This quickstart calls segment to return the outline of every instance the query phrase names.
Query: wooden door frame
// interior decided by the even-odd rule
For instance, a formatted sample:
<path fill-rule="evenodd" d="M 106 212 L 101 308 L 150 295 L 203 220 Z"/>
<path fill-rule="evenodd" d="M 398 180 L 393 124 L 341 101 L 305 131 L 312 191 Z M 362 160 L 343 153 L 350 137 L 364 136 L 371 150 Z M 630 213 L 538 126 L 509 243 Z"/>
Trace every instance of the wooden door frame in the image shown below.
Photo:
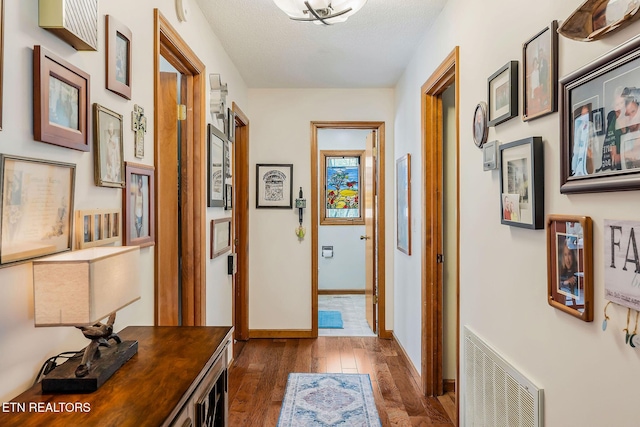
<path fill-rule="evenodd" d="M 234 181 L 233 192 L 233 207 L 232 214 L 234 221 L 235 251 L 237 255 L 237 271 L 234 277 L 235 293 L 233 297 L 235 310 L 233 317 L 235 339 L 244 341 L 249 339 L 249 210 L 249 191 L 237 191 L 235 190 L 249 188 L 249 119 L 234 101 L 232 108 L 236 118 L 234 124 L 229 125 L 236 125 L 235 140 L 233 144 L 233 160 L 234 166 L 233 177 Z"/>
<path fill-rule="evenodd" d="M 315 121 L 311 123 L 311 219 L 312 229 L 311 233 L 312 239 L 311 269 L 312 293 L 312 337 L 318 337 L 318 226 L 319 222 L 318 175 L 318 150 L 317 133 L 318 129 L 352 129 L 375 130 L 378 135 L 377 157 L 378 161 L 377 182 L 377 220 L 376 227 L 378 239 L 376 250 L 376 265 L 378 281 L 378 303 L 377 308 L 378 334 L 379 338 L 392 338 L 392 332 L 386 329 L 386 317 L 385 254 L 385 171 L 385 122 L 361 121 L 337 121 L 333 122 Z"/>
<path fill-rule="evenodd" d="M 182 253 L 182 325 L 205 325 L 206 313 L 206 245 L 206 200 L 205 196 L 206 184 L 205 178 L 206 174 L 205 138 L 206 118 L 205 66 L 158 9 L 154 9 L 154 153 L 156 160 L 160 154 L 158 149 L 159 131 L 158 107 L 160 88 L 160 56 L 164 57 L 187 78 L 187 86 L 192 90 L 192 94 L 187 93 L 187 118 L 185 122 L 185 142 L 181 162 L 181 176 L 184 183 L 181 185 L 182 247 L 190 249 Z M 174 298 L 177 305 L 177 297 L 175 290 L 161 284 L 158 279 L 157 265 L 163 261 L 162 248 L 155 246 L 155 323 L 161 316 L 158 307 L 161 298 Z M 156 184 L 155 205 L 156 216 L 162 206 L 164 189 Z M 157 178 L 162 172 L 155 168 L 156 183 L 161 182 Z M 156 230 L 157 234 L 163 232 L 160 225 Z"/>
<path fill-rule="evenodd" d="M 443 126 L 442 93 L 451 86 L 455 87 L 456 167 L 456 237 L 457 243 L 456 292 L 456 413 L 459 419 L 459 386 L 460 382 L 459 361 L 459 328 L 460 230 L 460 205 L 459 190 L 460 186 L 459 119 L 460 102 L 459 47 L 456 46 L 421 88 L 422 172 L 423 219 L 422 224 L 422 382 L 424 394 L 428 396 L 443 395 L 443 282 L 442 263 L 438 263 L 438 254 L 442 254 L 442 229 L 443 183 L 442 170 L 443 148 Z"/>

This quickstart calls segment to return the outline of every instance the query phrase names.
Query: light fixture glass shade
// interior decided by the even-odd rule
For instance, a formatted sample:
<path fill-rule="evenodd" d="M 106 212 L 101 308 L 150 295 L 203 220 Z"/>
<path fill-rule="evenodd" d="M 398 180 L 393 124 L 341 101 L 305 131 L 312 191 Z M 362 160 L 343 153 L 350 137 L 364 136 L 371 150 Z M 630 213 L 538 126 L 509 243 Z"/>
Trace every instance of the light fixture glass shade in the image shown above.
<path fill-rule="evenodd" d="M 97 247 L 55 255 L 33 261 L 34 303 L 34 312 L 35 326 L 69 326 L 92 325 L 140 298 L 139 257 L 139 247 L 130 246 L 126 247 Z"/>
<path fill-rule="evenodd" d="M 337 14 L 351 8 L 349 12 L 324 20 L 329 24 L 346 21 L 352 15 L 356 13 L 363 7 L 367 0 L 308 0 L 309 6 L 319 13 L 321 17 L 325 14 Z M 275 5 L 282 10 L 293 19 L 310 19 L 314 18 L 309 12 L 304 0 L 274 0 Z M 312 21 L 317 24 L 324 24 L 319 20 Z"/>

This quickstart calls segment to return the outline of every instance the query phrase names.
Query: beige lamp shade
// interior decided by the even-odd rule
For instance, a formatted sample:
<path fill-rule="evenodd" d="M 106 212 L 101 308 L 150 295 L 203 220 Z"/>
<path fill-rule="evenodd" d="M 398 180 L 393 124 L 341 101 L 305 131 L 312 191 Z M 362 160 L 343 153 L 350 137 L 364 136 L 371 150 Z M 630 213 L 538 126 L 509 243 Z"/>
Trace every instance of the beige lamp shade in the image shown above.
<path fill-rule="evenodd" d="M 93 324 L 140 298 L 139 261 L 139 247 L 96 247 L 52 256 L 33 261 L 33 271 L 35 314 L 35 326 L 77 326 Z"/>

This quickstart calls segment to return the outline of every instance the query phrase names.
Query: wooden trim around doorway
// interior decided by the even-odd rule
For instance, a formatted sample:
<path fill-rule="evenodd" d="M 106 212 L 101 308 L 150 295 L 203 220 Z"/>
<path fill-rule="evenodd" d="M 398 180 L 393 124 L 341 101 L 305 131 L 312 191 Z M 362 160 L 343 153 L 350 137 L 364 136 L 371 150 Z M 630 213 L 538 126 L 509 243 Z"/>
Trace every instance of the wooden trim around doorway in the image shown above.
<path fill-rule="evenodd" d="M 459 159 L 459 118 L 460 102 L 459 48 L 456 46 L 421 88 L 422 170 L 423 219 L 422 224 L 422 353 L 422 384 L 424 394 L 428 396 L 438 396 L 443 394 L 443 278 L 442 263 L 438 263 L 437 255 L 443 253 L 442 231 L 442 190 L 443 184 L 442 169 L 443 147 L 443 132 L 442 93 L 451 86 L 455 87 L 456 157 L 456 188 L 460 189 Z M 457 208 L 456 219 L 457 258 L 456 285 L 456 378 L 460 381 L 459 362 L 460 341 L 459 336 L 459 280 L 460 274 L 459 261 L 460 209 L 459 190 L 455 195 Z M 459 396 L 456 395 L 456 414 L 459 419 Z"/>
<path fill-rule="evenodd" d="M 386 329 L 386 321 L 385 250 L 386 246 L 385 227 L 385 122 L 354 121 L 335 122 L 313 121 L 311 125 L 311 165 L 316 165 L 311 168 L 311 206 L 312 266 L 311 270 L 312 280 L 312 330 L 313 336 L 318 337 L 318 226 L 319 222 L 318 191 L 318 152 L 317 129 L 365 129 L 375 130 L 378 134 L 378 182 L 377 193 L 378 197 L 377 214 L 378 246 L 376 264 L 378 280 L 378 337 L 388 339 L 392 338 L 392 331 Z"/>
<path fill-rule="evenodd" d="M 182 307 L 181 325 L 205 325 L 206 311 L 205 255 L 206 251 L 205 178 L 205 134 L 206 120 L 205 66 L 158 9 L 154 9 L 154 150 L 156 162 L 160 154 L 158 148 L 159 126 L 157 102 L 160 85 L 160 57 L 163 56 L 171 62 L 174 67 L 186 77 L 187 95 L 186 103 L 187 117 L 184 126 L 185 147 L 182 151 L 181 172 L 183 181 L 181 197 L 182 231 Z M 157 244 L 155 248 L 155 321 L 157 325 L 174 323 L 178 321 L 174 312 L 168 316 L 165 310 L 172 305 L 178 305 L 178 296 L 175 287 L 165 281 L 162 285 L 158 278 L 158 267 L 162 262 L 175 256 L 174 248 L 165 248 Z M 161 176 L 163 172 L 156 167 L 156 224 L 162 224 L 160 211 L 163 206 L 163 194 L 171 189 L 162 188 Z M 156 232 L 157 238 L 163 227 L 159 226 Z"/>

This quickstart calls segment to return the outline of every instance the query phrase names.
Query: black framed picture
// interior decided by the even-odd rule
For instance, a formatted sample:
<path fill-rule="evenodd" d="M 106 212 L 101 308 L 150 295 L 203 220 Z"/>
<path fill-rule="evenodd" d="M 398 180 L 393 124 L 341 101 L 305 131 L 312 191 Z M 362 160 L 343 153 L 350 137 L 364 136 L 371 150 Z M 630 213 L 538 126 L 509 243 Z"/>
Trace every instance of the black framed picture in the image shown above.
<path fill-rule="evenodd" d="M 256 208 L 276 208 L 289 209 L 293 208 L 292 185 L 293 164 L 256 164 Z"/>
<path fill-rule="evenodd" d="M 209 123 L 208 131 L 208 207 L 225 207 L 225 165 L 226 153 L 228 146 L 225 134 Z"/>
<path fill-rule="evenodd" d="M 225 210 L 231 210 L 233 207 L 233 188 L 231 184 L 226 184 L 225 187 Z"/>
<path fill-rule="evenodd" d="M 518 61 L 510 61 L 488 78 L 488 126 L 495 126 L 504 122 L 518 115 Z"/>
<path fill-rule="evenodd" d="M 557 22 L 555 20 L 523 44 L 523 105 L 522 120 L 527 121 L 535 119 L 557 111 L 557 81 L 558 59 L 558 43 Z"/>
<path fill-rule="evenodd" d="M 640 189 L 640 39 L 634 38 L 560 80 L 561 142 L 561 186 L 560 193 L 575 193 L 598 192 Z"/>
<path fill-rule="evenodd" d="M 530 137 L 524 139 L 500 145 L 500 165 L 501 223 L 506 225 L 534 229 L 544 229 L 544 168 L 543 145 L 541 137 Z"/>

